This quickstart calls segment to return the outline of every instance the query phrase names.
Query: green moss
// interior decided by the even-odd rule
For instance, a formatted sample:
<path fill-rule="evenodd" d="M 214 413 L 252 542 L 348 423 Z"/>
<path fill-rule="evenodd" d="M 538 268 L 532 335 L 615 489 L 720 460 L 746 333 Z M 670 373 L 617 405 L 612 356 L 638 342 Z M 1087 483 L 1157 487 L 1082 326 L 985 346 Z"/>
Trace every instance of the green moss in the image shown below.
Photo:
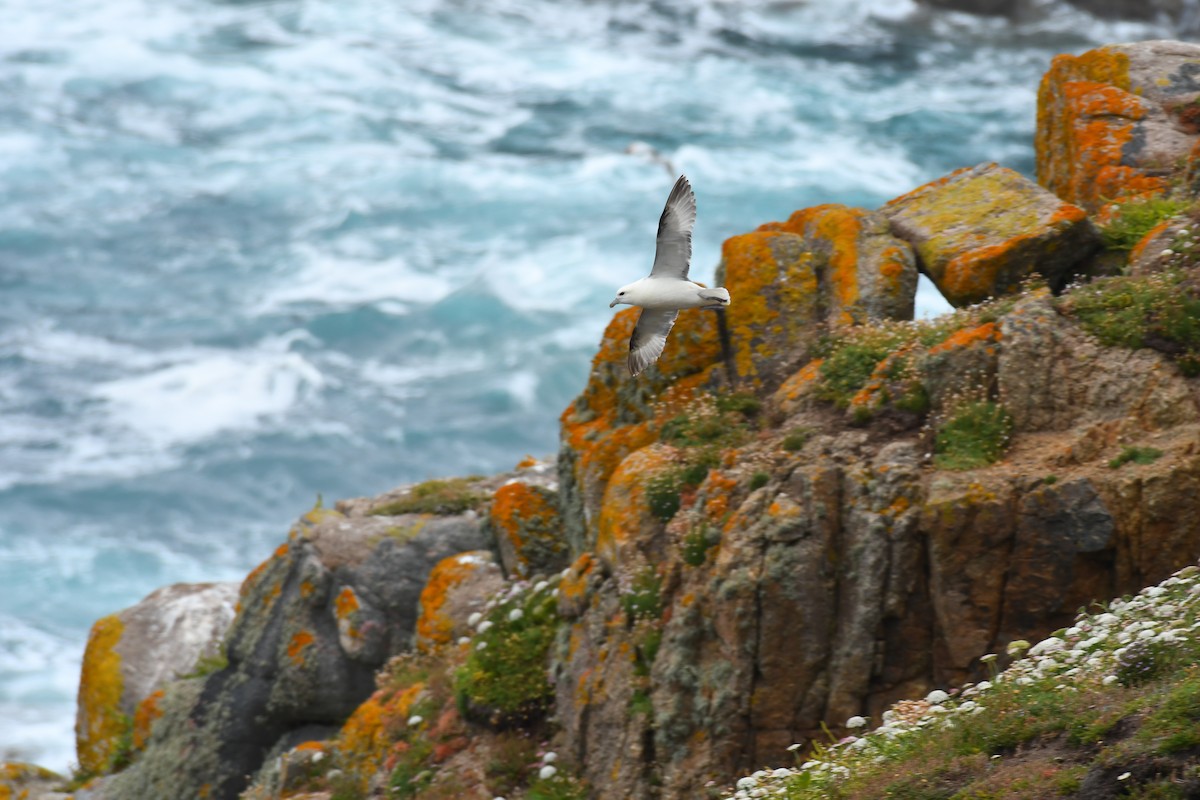
<path fill-rule="evenodd" d="M 1001 457 L 1012 433 L 1013 423 L 1011 416 L 1000 404 L 989 401 L 972 401 L 960 405 L 936 428 L 934 465 L 941 469 L 962 470 L 978 468 L 993 463 Z"/>
<path fill-rule="evenodd" d="M 767 485 L 770 480 L 770 474 L 764 471 L 756 471 L 751 477 L 749 484 L 749 490 L 754 491 Z"/>
<path fill-rule="evenodd" d="M 654 710 L 652 702 L 648 693 L 641 689 L 636 689 L 633 693 L 629 705 L 629 713 L 632 715 L 641 715 L 648 718 L 652 718 Z"/>
<path fill-rule="evenodd" d="M 718 395 L 715 400 L 717 410 L 723 412 L 737 412 L 747 416 L 756 415 L 761 409 L 761 400 L 753 394 L 747 393 L 735 393 L 724 395 Z"/>
<path fill-rule="evenodd" d="M 482 478 L 475 476 L 470 477 L 428 481 L 411 487 L 403 498 L 371 508 L 371 515 L 391 516 L 410 513 L 457 514 L 476 507 L 487 498 L 475 488 Z"/>
<path fill-rule="evenodd" d="M 1163 196 L 1156 196 L 1118 204 L 1117 210 L 1108 223 L 1100 227 L 1101 240 L 1106 249 L 1128 251 L 1133 249 L 1152 229 L 1165 220 L 1180 214 L 1187 209 L 1188 203 Z"/>
<path fill-rule="evenodd" d="M 535 761 L 537 752 L 537 743 L 527 730 L 505 731 L 497 735 L 489 751 L 491 756 L 484 768 L 486 781 L 493 794 L 498 797 L 511 795 L 520 787 L 524 786 L 528 778 L 531 764 Z"/>
<path fill-rule="evenodd" d="M 1160 700 L 1146 718 L 1136 737 L 1152 752 L 1158 754 L 1171 754 L 1200 747 L 1200 671 L 1193 667 L 1185 672 L 1177 683 L 1166 688 Z"/>
<path fill-rule="evenodd" d="M 223 644 L 217 653 L 209 655 L 201 655 L 192 670 L 192 671 L 180 677 L 187 679 L 204 677 L 208 675 L 225 669 L 228 665 L 228 659 L 224 646 Z"/>
<path fill-rule="evenodd" d="M 679 472 L 675 470 L 670 470 L 654 476 L 647 482 L 645 489 L 645 496 L 648 508 L 655 517 L 664 522 L 673 518 L 680 508 L 681 504 L 681 481 Z"/>
<path fill-rule="evenodd" d="M 1191 271 L 1175 269 L 1140 278 L 1121 276 L 1100 279 L 1072 291 L 1061 299 L 1059 305 L 1062 310 L 1075 318 L 1104 345 L 1135 349 L 1150 348 L 1162 352 L 1175 361 L 1181 372 L 1188 376 L 1200 375 L 1200 287 Z"/>
<path fill-rule="evenodd" d="M 558 624 L 557 601 L 550 586 L 537 591 L 528 591 L 499 603 L 486 617 L 490 625 L 474 637 L 466 663 L 455 673 L 454 688 L 465 714 L 502 722 L 540 719 L 553 702 L 553 689 L 547 677 L 548 657 Z"/>
<path fill-rule="evenodd" d="M 877 341 L 849 342 L 833 351 L 822 363 L 820 369 L 821 381 L 816 390 L 817 397 L 834 403 L 839 408 L 847 408 L 855 394 L 865 385 L 875 368 L 890 352 L 895 342 L 883 340 Z"/>
<path fill-rule="evenodd" d="M 1111 469 L 1116 469 L 1130 462 L 1140 465 L 1147 465 L 1155 462 L 1163 455 L 1163 451 L 1150 447 L 1126 446 L 1118 456 L 1109 461 L 1108 465 Z"/>
<path fill-rule="evenodd" d="M 589 795 L 586 784 L 567 774 L 562 767 L 556 764 L 557 773 L 552 777 L 543 779 L 539 778 L 534 780 L 530 785 L 525 795 L 526 800 L 587 800 Z"/>

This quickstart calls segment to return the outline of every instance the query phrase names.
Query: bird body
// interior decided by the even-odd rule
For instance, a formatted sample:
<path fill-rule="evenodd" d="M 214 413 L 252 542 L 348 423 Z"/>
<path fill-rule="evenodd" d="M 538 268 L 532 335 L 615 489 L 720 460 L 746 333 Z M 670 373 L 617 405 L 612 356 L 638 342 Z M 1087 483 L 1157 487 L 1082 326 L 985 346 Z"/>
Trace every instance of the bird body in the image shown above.
<path fill-rule="evenodd" d="M 688 280 L 691 252 L 691 236 L 696 217 L 695 196 L 686 177 L 681 175 L 670 193 L 659 222 L 655 260 L 649 276 L 622 287 L 610 305 L 627 304 L 641 307 L 642 311 L 631 337 L 628 364 L 631 375 L 636 375 L 661 355 L 668 335 L 681 309 L 693 308 L 722 309 L 730 303 L 729 292 L 723 288 L 707 288 Z"/>

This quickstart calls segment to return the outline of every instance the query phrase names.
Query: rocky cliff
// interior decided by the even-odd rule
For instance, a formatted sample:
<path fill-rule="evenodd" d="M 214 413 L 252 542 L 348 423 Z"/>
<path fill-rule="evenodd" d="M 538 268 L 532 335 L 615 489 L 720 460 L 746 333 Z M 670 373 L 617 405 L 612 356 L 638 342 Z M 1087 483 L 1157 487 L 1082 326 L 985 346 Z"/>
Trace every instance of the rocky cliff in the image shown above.
<path fill-rule="evenodd" d="M 506 476 L 431 482 L 306 513 L 277 551 L 245 580 L 220 647 L 187 676 L 166 683 L 145 678 L 168 645 L 135 647 L 113 621 L 96 623 L 83 678 L 81 722 L 79 798 L 682 798 L 715 797 L 737 777 L 763 764 L 791 763 L 793 745 L 811 746 L 855 716 L 881 717 L 893 703 L 983 675 L 981 657 L 1070 624 L 1080 607 L 1159 581 L 1200 553 L 1200 258 L 1193 168 L 1200 46 L 1150 41 L 1055 60 L 1039 91 L 1038 184 L 992 163 L 965 168 L 872 210 L 819 205 L 727 240 L 717 277 L 735 299 L 727 312 L 682 312 L 659 364 L 630 379 L 623 364 L 636 310 L 620 311 L 605 332 L 584 390 L 562 415 L 561 449 L 554 464 L 527 460 Z M 929 322 L 911 320 L 917 272 L 927 274 L 960 310 Z"/>

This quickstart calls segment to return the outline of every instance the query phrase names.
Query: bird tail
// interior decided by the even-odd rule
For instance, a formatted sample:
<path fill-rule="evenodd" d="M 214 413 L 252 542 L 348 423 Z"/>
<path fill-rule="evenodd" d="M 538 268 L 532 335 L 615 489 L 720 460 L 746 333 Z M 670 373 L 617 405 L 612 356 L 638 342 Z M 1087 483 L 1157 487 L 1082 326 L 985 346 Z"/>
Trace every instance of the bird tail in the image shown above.
<path fill-rule="evenodd" d="M 703 308 L 722 308 L 730 304 L 730 296 L 728 290 L 722 287 L 717 287 L 703 289 L 699 294 L 700 298 L 709 301 L 713 302 Z"/>

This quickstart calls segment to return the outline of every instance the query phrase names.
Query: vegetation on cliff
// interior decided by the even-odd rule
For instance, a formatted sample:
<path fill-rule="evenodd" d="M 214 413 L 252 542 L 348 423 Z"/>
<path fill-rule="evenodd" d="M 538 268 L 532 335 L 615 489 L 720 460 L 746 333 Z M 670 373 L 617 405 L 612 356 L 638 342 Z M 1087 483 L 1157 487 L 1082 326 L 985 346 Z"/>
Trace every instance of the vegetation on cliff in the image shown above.
<path fill-rule="evenodd" d="M 1200 793 L 1200 724 L 1200 568 L 1190 565 L 1159 584 L 1080 614 L 1073 624 L 1031 647 L 1023 640 L 1009 645 L 1009 655 L 1025 655 L 998 672 L 996 654 L 982 657 L 993 669 L 989 679 L 948 691 L 935 690 L 922 700 L 901 702 L 882 714 L 876 726 L 860 716 L 847 721 L 848 736 L 814 743 L 797 767 L 762 770 L 739 780 L 731 795 L 738 800 L 769 796 L 793 800 L 864 800 L 887 797 L 915 800 L 985 800 L 1007 798 L 1093 797 L 1186 798 Z"/>

